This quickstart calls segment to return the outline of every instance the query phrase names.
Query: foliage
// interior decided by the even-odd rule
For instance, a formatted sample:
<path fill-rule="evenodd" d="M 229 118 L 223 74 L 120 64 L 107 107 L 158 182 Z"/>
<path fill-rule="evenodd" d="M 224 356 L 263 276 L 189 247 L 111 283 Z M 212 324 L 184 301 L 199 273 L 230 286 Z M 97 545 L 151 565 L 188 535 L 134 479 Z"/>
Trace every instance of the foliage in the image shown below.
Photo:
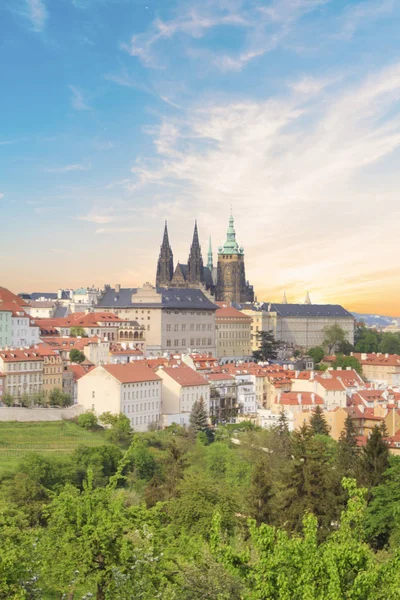
<path fill-rule="evenodd" d="M 351 352 L 354 352 L 355 348 L 354 347 L 349 341 L 345 340 L 345 341 L 339 343 L 337 347 L 337 353 L 345 355 L 350 355 Z"/>
<path fill-rule="evenodd" d="M 253 352 L 253 358 L 257 361 L 266 361 L 273 360 L 277 358 L 277 352 L 280 346 L 280 342 L 276 341 L 272 330 L 270 331 L 260 331 L 256 334 L 256 338 L 259 345 L 259 349 Z"/>
<path fill-rule="evenodd" d="M 347 415 L 342 432 L 341 432 L 338 443 L 338 454 L 337 458 L 338 462 L 338 467 L 343 475 L 349 477 L 356 477 L 359 471 L 359 460 L 360 454 L 357 442 L 357 434 L 353 419 L 348 415 Z"/>
<path fill-rule="evenodd" d="M 15 401 L 13 396 L 9 393 L 7 392 L 3 394 L 2 399 L 2 403 L 7 407 L 11 407 L 13 406 Z"/>
<path fill-rule="evenodd" d="M 74 348 L 70 351 L 69 356 L 69 358 L 72 363 L 76 363 L 81 364 L 85 359 L 86 358 L 83 352 L 75 348 Z"/>
<path fill-rule="evenodd" d="M 317 347 L 313 347 L 308 350 L 308 353 L 311 358 L 313 358 L 315 365 L 321 362 L 324 357 L 324 350 L 322 347 L 318 346 Z"/>
<path fill-rule="evenodd" d="M 86 411 L 86 412 L 78 416 L 78 426 L 88 430 L 94 430 L 98 428 L 99 426 L 98 418 L 97 417 L 93 411 Z"/>
<path fill-rule="evenodd" d="M 366 531 L 368 538 L 375 548 L 381 549 L 388 544 L 391 536 L 398 533 L 400 529 L 399 511 L 400 503 L 400 461 L 398 457 L 393 457 L 390 462 L 390 467 L 383 473 L 382 483 L 373 489 L 371 494 L 372 498 L 367 512 Z"/>
<path fill-rule="evenodd" d="M 49 396 L 49 402 L 50 406 L 55 407 L 67 407 L 72 405 L 73 403 L 71 396 L 67 393 L 63 392 L 61 389 L 55 388 L 50 391 Z"/>
<path fill-rule="evenodd" d="M 106 412 L 99 416 L 99 421 L 105 426 L 110 428 L 107 431 L 107 438 L 113 443 L 117 443 L 125 445 L 130 443 L 132 439 L 132 431 L 130 422 L 127 416 L 121 413 L 117 414 L 113 414 L 109 412 Z"/>
<path fill-rule="evenodd" d="M 329 435 L 330 429 L 327 423 L 323 412 L 320 406 L 317 405 L 310 418 L 309 424 L 311 431 L 313 435 Z"/>
<path fill-rule="evenodd" d="M 377 332 L 371 329 L 366 328 L 365 325 L 360 325 L 362 326 L 357 327 L 355 334 L 355 348 L 356 352 L 367 353 L 377 352 L 380 342 L 380 338 Z"/>
<path fill-rule="evenodd" d="M 400 354 L 400 336 L 395 333 L 385 332 L 379 345 L 379 351 L 383 353 L 396 354 Z"/>
<path fill-rule="evenodd" d="M 366 444 L 362 449 L 361 460 L 362 475 L 363 483 L 367 486 L 370 491 L 372 487 L 382 484 L 383 476 L 389 465 L 389 450 L 387 442 L 384 439 L 383 433 L 381 427 L 375 426 Z"/>
<path fill-rule="evenodd" d="M 336 356 L 335 361 L 331 364 L 335 368 L 340 368 L 345 369 L 348 367 L 355 370 L 358 374 L 362 375 L 362 368 L 361 364 L 358 359 L 353 356 L 346 356 L 338 353 Z"/>
<path fill-rule="evenodd" d="M 346 341 L 346 332 L 336 323 L 330 326 L 326 326 L 324 329 L 324 340 L 323 345 L 327 350 L 328 354 L 331 354 L 338 346 Z"/>
<path fill-rule="evenodd" d="M 195 401 L 192 407 L 189 419 L 190 426 L 189 428 L 191 433 L 195 436 L 201 433 L 206 434 L 208 440 L 212 435 L 208 417 L 203 397 L 201 396 L 199 401 Z"/>
<path fill-rule="evenodd" d="M 73 337 L 87 337 L 84 328 L 80 326 L 74 326 L 70 328 L 70 336 Z M 78 361 L 74 361 L 72 362 L 76 362 Z"/>

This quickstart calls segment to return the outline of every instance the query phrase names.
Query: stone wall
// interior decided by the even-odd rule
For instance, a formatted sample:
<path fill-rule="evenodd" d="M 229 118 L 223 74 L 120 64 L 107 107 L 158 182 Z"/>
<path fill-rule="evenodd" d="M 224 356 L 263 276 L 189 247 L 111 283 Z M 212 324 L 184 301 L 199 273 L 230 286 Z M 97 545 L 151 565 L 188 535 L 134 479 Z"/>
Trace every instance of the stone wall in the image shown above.
<path fill-rule="evenodd" d="M 15 407 L 11 408 L 5 407 L 0 407 L 0 421 L 38 422 L 39 421 L 60 421 L 66 419 L 71 419 L 86 411 L 81 405 L 75 405 L 67 408 L 29 408 Z"/>

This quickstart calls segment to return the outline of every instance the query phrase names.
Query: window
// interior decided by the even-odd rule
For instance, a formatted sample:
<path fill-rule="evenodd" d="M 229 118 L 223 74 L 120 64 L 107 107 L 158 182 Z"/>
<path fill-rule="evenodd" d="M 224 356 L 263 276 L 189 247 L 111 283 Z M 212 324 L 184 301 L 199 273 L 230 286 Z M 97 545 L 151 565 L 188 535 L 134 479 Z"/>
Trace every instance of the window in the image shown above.
<path fill-rule="evenodd" d="M 180 340 L 176 339 L 174 341 L 174 346 L 177 347 L 179 346 L 179 341 Z"/>
<path fill-rule="evenodd" d="M 169 338 L 166 342 L 166 346 L 169 347 L 171 347 L 171 341 Z"/>
<path fill-rule="evenodd" d="M 194 338 L 191 338 L 190 341 L 190 345 L 193 346 L 194 346 L 195 342 Z"/>
<path fill-rule="evenodd" d="M 186 331 L 186 324 L 182 324 L 181 329 L 182 331 Z"/>
<path fill-rule="evenodd" d="M 186 339 L 182 339 L 182 346 L 186 346 Z"/>
<path fill-rule="evenodd" d="M 95 391 L 92 391 L 92 398 L 95 398 Z"/>
<path fill-rule="evenodd" d="M 169 324 L 167 324 L 166 329 L 167 331 L 171 331 L 171 325 Z"/>

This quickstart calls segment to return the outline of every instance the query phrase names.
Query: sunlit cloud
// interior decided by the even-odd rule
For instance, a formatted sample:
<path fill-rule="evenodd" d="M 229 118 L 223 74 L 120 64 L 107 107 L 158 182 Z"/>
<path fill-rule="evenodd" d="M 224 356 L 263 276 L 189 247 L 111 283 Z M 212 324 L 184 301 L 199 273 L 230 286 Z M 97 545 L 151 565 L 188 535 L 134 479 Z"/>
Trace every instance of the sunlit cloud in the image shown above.
<path fill-rule="evenodd" d="M 28 26 L 30 30 L 39 33 L 44 30 L 48 17 L 48 12 L 45 4 L 43 0 L 15 0 L 11 3 L 6 4 L 6 6 L 16 17 L 20 17 Z"/>

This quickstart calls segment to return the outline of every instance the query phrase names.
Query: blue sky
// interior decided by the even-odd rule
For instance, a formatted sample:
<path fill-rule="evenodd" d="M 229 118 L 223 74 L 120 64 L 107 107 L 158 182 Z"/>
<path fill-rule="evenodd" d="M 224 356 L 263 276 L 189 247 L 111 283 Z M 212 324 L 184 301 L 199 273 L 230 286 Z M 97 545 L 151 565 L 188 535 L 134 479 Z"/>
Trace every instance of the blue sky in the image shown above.
<path fill-rule="evenodd" d="M 246 251 L 247 274 L 262 299 L 278 300 L 285 288 L 290 300 L 301 300 L 308 289 L 313 301 L 340 302 L 351 308 L 399 313 L 396 303 L 400 287 L 398 263 L 400 98 L 400 1 L 390 0 L 355 2 L 315 0 L 184 0 L 3 0 L 0 9 L 1 50 L 0 139 L 0 241 L 2 284 L 16 291 L 119 282 L 129 286 L 152 280 L 165 217 L 168 221 L 175 259 L 186 262 L 194 218 L 198 219 L 204 254 L 209 233 L 216 249 L 223 242 L 231 204 L 235 217 L 238 236 Z"/>

